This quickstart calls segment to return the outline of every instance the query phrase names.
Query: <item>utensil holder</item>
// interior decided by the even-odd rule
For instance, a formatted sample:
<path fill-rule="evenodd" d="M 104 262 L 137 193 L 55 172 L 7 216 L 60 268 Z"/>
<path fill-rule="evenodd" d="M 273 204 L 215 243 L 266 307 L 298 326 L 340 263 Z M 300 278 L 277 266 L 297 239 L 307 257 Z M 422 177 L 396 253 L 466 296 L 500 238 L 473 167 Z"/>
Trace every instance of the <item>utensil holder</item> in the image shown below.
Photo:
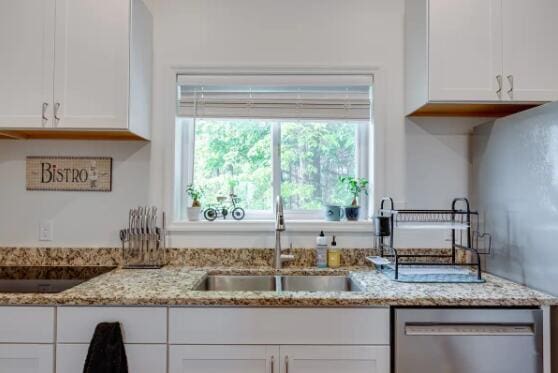
<path fill-rule="evenodd" d="M 158 269 L 165 265 L 166 239 L 166 224 L 165 213 L 162 214 L 162 227 L 155 226 L 156 218 L 156 209 L 139 208 L 134 210 L 130 210 L 130 221 L 129 228 L 120 230 L 120 237 L 122 245 L 123 268 L 150 269 Z"/>

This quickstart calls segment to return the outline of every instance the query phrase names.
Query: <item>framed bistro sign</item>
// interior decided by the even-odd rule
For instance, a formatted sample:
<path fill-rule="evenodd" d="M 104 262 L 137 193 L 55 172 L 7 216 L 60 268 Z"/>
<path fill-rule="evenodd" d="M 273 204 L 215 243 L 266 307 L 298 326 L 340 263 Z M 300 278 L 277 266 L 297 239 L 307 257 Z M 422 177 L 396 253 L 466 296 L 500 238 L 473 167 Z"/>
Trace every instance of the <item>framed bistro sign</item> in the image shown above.
<path fill-rule="evenodd" d="M 26 162 L 26 190 L 55 191 L 86 191 L 109 192 L 112 190 L 112 158 L 108 157 L 74 157 L 28 156 Z"/>

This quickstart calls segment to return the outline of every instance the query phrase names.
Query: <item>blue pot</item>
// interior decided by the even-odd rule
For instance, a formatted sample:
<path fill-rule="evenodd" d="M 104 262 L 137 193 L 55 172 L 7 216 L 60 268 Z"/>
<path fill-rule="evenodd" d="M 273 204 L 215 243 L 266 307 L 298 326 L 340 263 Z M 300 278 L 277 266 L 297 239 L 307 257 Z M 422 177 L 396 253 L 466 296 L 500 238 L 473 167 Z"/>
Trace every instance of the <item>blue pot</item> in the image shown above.
<path fill-rule="evenodd" d="M 360 207 L 345 207 L 345 216 L 347 220 L 352 221 L 357 221 L 359 218 Z"/>

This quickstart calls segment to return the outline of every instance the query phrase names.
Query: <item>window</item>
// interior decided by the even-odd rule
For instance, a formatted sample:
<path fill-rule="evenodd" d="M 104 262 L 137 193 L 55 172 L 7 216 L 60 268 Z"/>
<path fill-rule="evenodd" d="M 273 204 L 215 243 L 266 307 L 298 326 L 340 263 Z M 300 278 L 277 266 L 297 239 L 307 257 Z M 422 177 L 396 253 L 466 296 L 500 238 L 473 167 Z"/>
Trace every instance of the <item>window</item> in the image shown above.
<path fill-rule="evenodd" d="M 300 219 L 317 219 L 323 216 L 322 210 L 325 204 L 348 205 L 352 198 L 338 182 L 339 177 L 345 175 L 369 178 L 369 144 L 371 77 L 318 75 L 314 76 L 214 76 L 179 76 L 175 140 L 175 219 L 185 221 L 186 196 L 184 192 L 186 185 L 193 183 L 206 191 L 202 201 L 204 206 L 215 204 L 219 196 L 227 197 L 233 194 L 240 198 L 240 204 L 246 211 L 246 219 L 270 219 L 273 215 L 274 201 L 277 195 L 282 195 L 287 216 Z M 362 196 L 361 205 L 366 207 L 366 197 Z"/>

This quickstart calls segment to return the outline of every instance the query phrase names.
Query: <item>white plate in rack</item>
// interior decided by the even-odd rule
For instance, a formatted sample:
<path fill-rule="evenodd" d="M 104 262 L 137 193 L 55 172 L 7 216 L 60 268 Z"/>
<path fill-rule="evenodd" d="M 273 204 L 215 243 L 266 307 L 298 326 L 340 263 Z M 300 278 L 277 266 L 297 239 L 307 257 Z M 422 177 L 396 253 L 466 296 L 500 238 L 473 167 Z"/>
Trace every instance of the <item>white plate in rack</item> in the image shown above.
<path fill-rule="evenodd" d="M 390 261 L 386 258 L 379 256 L 369 256 L 365 258 L 367 259 L 367 260 L 375 265 L 389 265 L 390 263 Z"/>

